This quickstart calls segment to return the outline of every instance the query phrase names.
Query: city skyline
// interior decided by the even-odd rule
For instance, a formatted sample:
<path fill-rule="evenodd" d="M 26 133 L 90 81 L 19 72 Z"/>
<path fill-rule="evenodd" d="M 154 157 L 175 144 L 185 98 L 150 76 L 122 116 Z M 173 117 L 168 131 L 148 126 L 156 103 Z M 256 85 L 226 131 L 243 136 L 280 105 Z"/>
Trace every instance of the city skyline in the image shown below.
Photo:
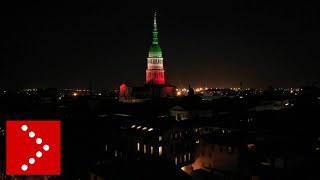
<path fill-rule="evenodd" d="M 311 5 L 291 3 L 270 4 L 234 3 L 228 5 L 223 3 L 211 7 L 201 8 L 182 7 L 178 8 L 161 5 L 152 5 L 146 8 L 139 7 L 135 8 L 128 5 L 114 7 L 101 3 L 85 3 L 56 5 L 43 3 L 44 4 L 31 4 L 21 7 L 14 5 L 7 7 L 11 13 L 3 17 L 3 34 L 6 34 L 2 42 L 3 49 L 1 79 L 3 88 L 47 87 L 70 88 L 87 88 L 92 85 L 96 88 L 115 88 L 124 82 L 135 85 L 144 85 L 145 79 L 146 59 L 148 55 L 148 49 L 152 42 L 153 12 L 157 12 L 159 38 L 166 67 L 168 83 L 181 87 L 185 87 L 189 84 L 194 87 L 224 88 L 239 87 L 241 80 L 244 88 L 265 88 L 271 85 L 275 87 L 298 87 L 315 83 L 320 75 L 317 69 L 319 64 L 317 51 L 319 36 L 316 32 L 320 30 L 316 8 Z"/>

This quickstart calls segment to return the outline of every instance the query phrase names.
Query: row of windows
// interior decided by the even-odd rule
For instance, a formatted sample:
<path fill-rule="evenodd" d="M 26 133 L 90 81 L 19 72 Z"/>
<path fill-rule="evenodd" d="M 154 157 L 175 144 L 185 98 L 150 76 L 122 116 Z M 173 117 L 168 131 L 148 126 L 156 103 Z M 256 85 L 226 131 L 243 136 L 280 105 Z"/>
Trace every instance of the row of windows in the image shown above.
<path fill-rule="evenodd" d="M 188 154 L 180 155 L 179 157 L 175 157 L 174 161 L 175 159 L 175 162 L 176 166 L 178 163 L 186 162 L 188 161 L 186 160 L 190 161 L 191 159 L 191 155 L 189 152 Z M 178 161 L 179 158 L 179 162 Z"/>
<path fill-rule="evenodd" d="M 148 59 L 148 63 L 151 64 L 161 64 L 164 62 L 160 59 Z"/>
<path fill-rule="evenodd" d="M 115 150 L 114 155 L 116 157 L 125 158 L 126 159 L 127 158 L 127 154 L 117 150 Z"/>
<path fill-rule="evenodd" d="M 170 134 L 170 140 L 174 139 L 172 138 L 174 137 L 176 139 L 180 137 L 182 137 L 182 132 L 178 132 L 180 133 Z M 163 139 L 163 137 L 161 136 L 159 136 L 159 141 L 160 143 Z"/>
<path fill-rule="evenodd" d="M 148 77 L 155 78 L 163 78 L 164 76 L 164 74 L 162 73 L 153 73 L 149 72 L 148 75 Z M 153 75 L 153 76 L 152 77 L 152 75 Z"/>
<path fill-rule="evenodd" d="M 180 133 L 176 133 L 173 135 L 174 134 L 170 134 L 170 140 L 172 140 L 174 136 L 175 140 L 176 139 L 180 137 L 182 137 L 182 132 L 178 132 Z"/>
<path fill-rule="evenodd" d="M 143 154 L 144 152 L 145 154 L 148 153 L 148 149 L 149 149 L 147 145 L 145 144 L 143 144 Z M 142 144 L 138 143 L 137 144 L 137 152 L 138 152 L 142 151 Z M 162 154 L 162 146 L 159 146 L 158 149 L 158 155 L 161 156 Z M 154 154 L 154 147 L 152 146 L 150 146 L 150 150 L 149 152 L 150 154 Z"/>

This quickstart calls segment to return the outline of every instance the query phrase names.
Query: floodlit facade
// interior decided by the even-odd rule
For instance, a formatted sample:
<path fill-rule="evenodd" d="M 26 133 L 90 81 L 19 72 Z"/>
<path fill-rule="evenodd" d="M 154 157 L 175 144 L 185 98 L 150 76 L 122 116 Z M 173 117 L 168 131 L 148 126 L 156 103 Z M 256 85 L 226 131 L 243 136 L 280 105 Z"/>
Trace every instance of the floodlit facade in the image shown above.
<path fill-rule="evenodd" d="M 153 34 L 153 41 L 151 46 L 150 47 L 147 60 L 146 80 L 146 84 L 165 84 L 165 71 L 163 66 L 163 62 L 162 51 L 160 46 L 158 42 L 158 34 L 156 16 L 156 12 L 154 15 Z"/>
<path fill-rule="evenodd" d="M 170 97 L 175 95 L 175 86 L 168 84 L 165 75 L 164 63 L 164 59 L 162 56 L 162 50 L 159 44 L 158 40 L 158 36 L 157 17 L 155 12 L 153 22 L 153 38 L 152 43 L 149 49 L 147 61 L 146 78 L 146 82 L 144 86 L 138 87 L 133 87 L 127 84 L 121 84 L 120 89 L 119 101 L 128 103 L 137 102 L 144 102 L 140 99 L 144 99 L 152 97 Z"/>

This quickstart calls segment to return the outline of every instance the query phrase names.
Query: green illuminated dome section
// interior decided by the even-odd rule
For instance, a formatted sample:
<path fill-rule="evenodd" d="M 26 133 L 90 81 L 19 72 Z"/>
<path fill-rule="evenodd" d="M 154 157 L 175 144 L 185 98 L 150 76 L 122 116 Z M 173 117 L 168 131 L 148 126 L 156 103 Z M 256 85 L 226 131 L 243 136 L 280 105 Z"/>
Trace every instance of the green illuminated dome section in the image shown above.
<path fill-rule="evenodd" d="M 158 42 L 158 33 L 157 29 L 156 14 L 154 16 L 153 33 L 153 40 L 152 44 L 149 49 L 149 57 L 162 57 L 162 51 L 160 46 Z"/>
<path fill-rule="evenodd" d="M 152 44 L 149 49 L 149 55 L 148 53 L 149 57 L 162 57 L 162 53 L 161 48 L 159 44 Z"/>

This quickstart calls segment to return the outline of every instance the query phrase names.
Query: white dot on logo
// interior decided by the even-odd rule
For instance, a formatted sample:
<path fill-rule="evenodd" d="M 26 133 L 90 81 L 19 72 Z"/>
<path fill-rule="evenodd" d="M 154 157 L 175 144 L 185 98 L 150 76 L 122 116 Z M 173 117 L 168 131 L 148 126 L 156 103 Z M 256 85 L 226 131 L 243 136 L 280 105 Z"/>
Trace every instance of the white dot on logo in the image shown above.
<path fill-rule="evenodd" d="M 41 144 L 42 143 L 42 139 L 41 138 L 37 138 L 36 141 L 37 144 Z"/>
<path fill-rule="evenodd" d="M 28 166 L 24 164 L 23 164 L 21 168 L 24 172 L 25 171 L 28 169 Z"/>
<path fill-rule="evenodd" d="M 21 129 L 23 130 L 21 131 L 25 131 L 29 128 L 28 127 L 27 125 L 22 125 Z"/>
<path fill-rule="evenodd" d="M 35 163 L 35 159 L 34 158 L 30 158 L 29 161 L 30 164 L 34 164 Z"/>
<path fill-rule="evenodd" d="M 36 154 L 36 155 L 38 158 L 42 157 L 42 152 L 38 151 Z"/>
<path fill-rule="evenodd" d="M 49 146 L 47 144 L 43 146 L 43 148 L 46 152 L 47 151 L 49 150 Z"/>
<path fill-rule="evenodd" d="M 32 138 L 36 135 L 35 134 L 32 130 L 30 133 L 29 131 L 29 137 Z"/>

